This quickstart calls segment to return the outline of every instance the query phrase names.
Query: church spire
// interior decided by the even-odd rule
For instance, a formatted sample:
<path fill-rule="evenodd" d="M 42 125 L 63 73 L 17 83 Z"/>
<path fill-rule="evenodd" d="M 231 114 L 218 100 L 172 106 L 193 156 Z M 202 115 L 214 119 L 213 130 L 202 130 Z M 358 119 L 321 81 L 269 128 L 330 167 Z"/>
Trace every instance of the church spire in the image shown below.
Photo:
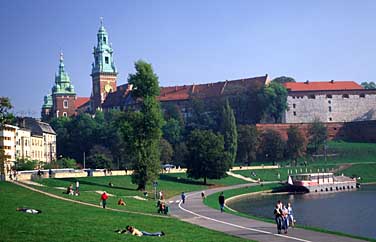
<path fill-rule="evenodd" d="M 59 63 L 59 67 L 58 71 L 55 76 L 55 85 L 52 89 L 52 94 L 75 94 L 74 87 L 71 83 L 70 80 L 70 78 L 67 72 L 65 72 L 65 69 L 63 52 L 61 50 L 60 54 Z"/>
<path fill-rule="evenodd" d="M 108 34 L 103 24 L 103 17 L 101 17 L 100 20 L 100 27 L 97 34 L 97 45 L 94 49 L 94 62 L 92 65 L 92 74 L 97 73 L 113 73 L 113 74 L 117 73 L 117 71 L 114 63 L 112 53 L 113 55 L 113 50 L 109 42 Z"/>

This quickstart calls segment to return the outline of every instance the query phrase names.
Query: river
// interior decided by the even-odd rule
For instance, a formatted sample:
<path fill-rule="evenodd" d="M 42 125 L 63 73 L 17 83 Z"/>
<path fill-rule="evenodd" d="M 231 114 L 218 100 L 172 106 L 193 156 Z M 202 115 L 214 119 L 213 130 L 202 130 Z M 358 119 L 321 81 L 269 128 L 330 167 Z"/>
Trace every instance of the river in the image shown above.
<path fill-rule="evenodd" d="M 294 212 L 294 216 L 298 224 L 307 225 L 350 234 L 362 236 L 375 239 L 376 237 L 376 205 L 376 185 L 364 185 L 356 191 L 328 193 L 312 194 L 284 194 L 248 196 L 231 201 L 228 206 L 240 212 L 266 218 L 274 218 L 273 213 L 273 209 L 276 201 L 280 200 L 284 203 L 291 202 Z"/>

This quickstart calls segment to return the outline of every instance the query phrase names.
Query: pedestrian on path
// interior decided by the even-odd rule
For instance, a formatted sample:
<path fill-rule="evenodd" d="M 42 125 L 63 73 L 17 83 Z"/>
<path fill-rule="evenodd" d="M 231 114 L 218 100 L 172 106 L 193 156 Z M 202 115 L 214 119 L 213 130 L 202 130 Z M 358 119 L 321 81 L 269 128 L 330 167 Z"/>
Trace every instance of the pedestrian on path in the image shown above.
<path fill-rule="evenodd" d="M 184 205 L 186 197 L 186 196 L 184 192 L 182 192 L 181 197 L 182 202 Z"/>
<path fill-rule="evenodd" d="M 75 195 L 78 196 L 80 194 L 79 187 L 79 181 L 77 180 L 75 185 L 76 185 L 75 191 Z"/>
<path fill-rule="evenodd" d="M 281 205 L 278 203 L 277 203 L 274 210 L 275 221 L 277 225 L 277 230 L 278 234 L 281 234 L 283 219 L 282 218 L 282 210 L 280 208 Z"/>
<path fill-rule="evenodd" d="M 202 191 L 201 194 L 201 195 L 203 202 L 206 198 L 205 191 Z"/>
<path fill-rule="evenodd" d="M 224 210 L 225 199 L 224 194 L 222 191 L 218 199 L 220 207 L 221 212 L 225 211 Z"/>
<path fill-rule="evenodd" d="M 100 202 L 103 208 L 106 208 L 106 204 L 107 202 L 108 196 L 105 191 L 104 191 L 102 195 L 101 194 Z"/>

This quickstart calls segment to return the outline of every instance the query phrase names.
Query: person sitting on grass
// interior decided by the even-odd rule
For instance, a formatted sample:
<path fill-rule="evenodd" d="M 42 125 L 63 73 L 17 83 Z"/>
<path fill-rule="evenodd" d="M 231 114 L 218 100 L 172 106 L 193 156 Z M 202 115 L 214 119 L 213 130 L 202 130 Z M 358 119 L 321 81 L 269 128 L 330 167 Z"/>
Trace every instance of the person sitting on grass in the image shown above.
<path fill-rule="evenodd" d="M 39 214 L 43 212 L 40 210 L 28 208 L 16 208 L 16 211 L 24 212 L 34 214 Z"/>
<path fill-rule="evenodd" d="M 120 198 L 118 201 L 118 205 L 121 206 L 125 206 L 126 204 L 124 200 L 122 199 L 124 198 Z"/>
<path fill-rule="evenodd" d="M 163 236 L 166 234 L 162 231 L 160 232 L 150 233 L 145 231 L 141 231 L 132 226 L 128 225 L 127 227 L 126 225 L 126 229 L 120 229 L 115 231 L 115 232 L 123 234 L 124 233 L 128 233 L 137 236 L 156 236 L 161 237 L 159 236 Z"/>
<path fill-rule="evenodd" d="M 110 180 L 109 185 L 109 187 L 113 187 L 114 186 L 112 182 Z"/>

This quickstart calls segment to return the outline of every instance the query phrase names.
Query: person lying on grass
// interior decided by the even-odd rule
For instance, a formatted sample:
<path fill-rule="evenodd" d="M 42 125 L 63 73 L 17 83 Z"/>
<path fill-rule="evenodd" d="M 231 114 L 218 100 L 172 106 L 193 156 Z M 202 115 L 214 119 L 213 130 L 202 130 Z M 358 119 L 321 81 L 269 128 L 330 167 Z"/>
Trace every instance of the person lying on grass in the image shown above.
<path fill-rule="evenodd" d="M 40 210 L 28 208 L 16 208 L 16 211 L 24 212 L 34 214 L 39 214 L 43 212 Z"/>
<path fill-rule="evenodd" d="M 162 231 L 160 232 L 150 233 L 145 231 L 141 231 L 132 226 L 128 225 L 127 227 L 126 225 L 126 229 L 120 229 L 115 231 L 115 232 L 123 234 L 124 233 L 131 234 L 137 236 L 156 236 L 161 237 L 159 236 L 163 236 L 166 234 Z"/>

